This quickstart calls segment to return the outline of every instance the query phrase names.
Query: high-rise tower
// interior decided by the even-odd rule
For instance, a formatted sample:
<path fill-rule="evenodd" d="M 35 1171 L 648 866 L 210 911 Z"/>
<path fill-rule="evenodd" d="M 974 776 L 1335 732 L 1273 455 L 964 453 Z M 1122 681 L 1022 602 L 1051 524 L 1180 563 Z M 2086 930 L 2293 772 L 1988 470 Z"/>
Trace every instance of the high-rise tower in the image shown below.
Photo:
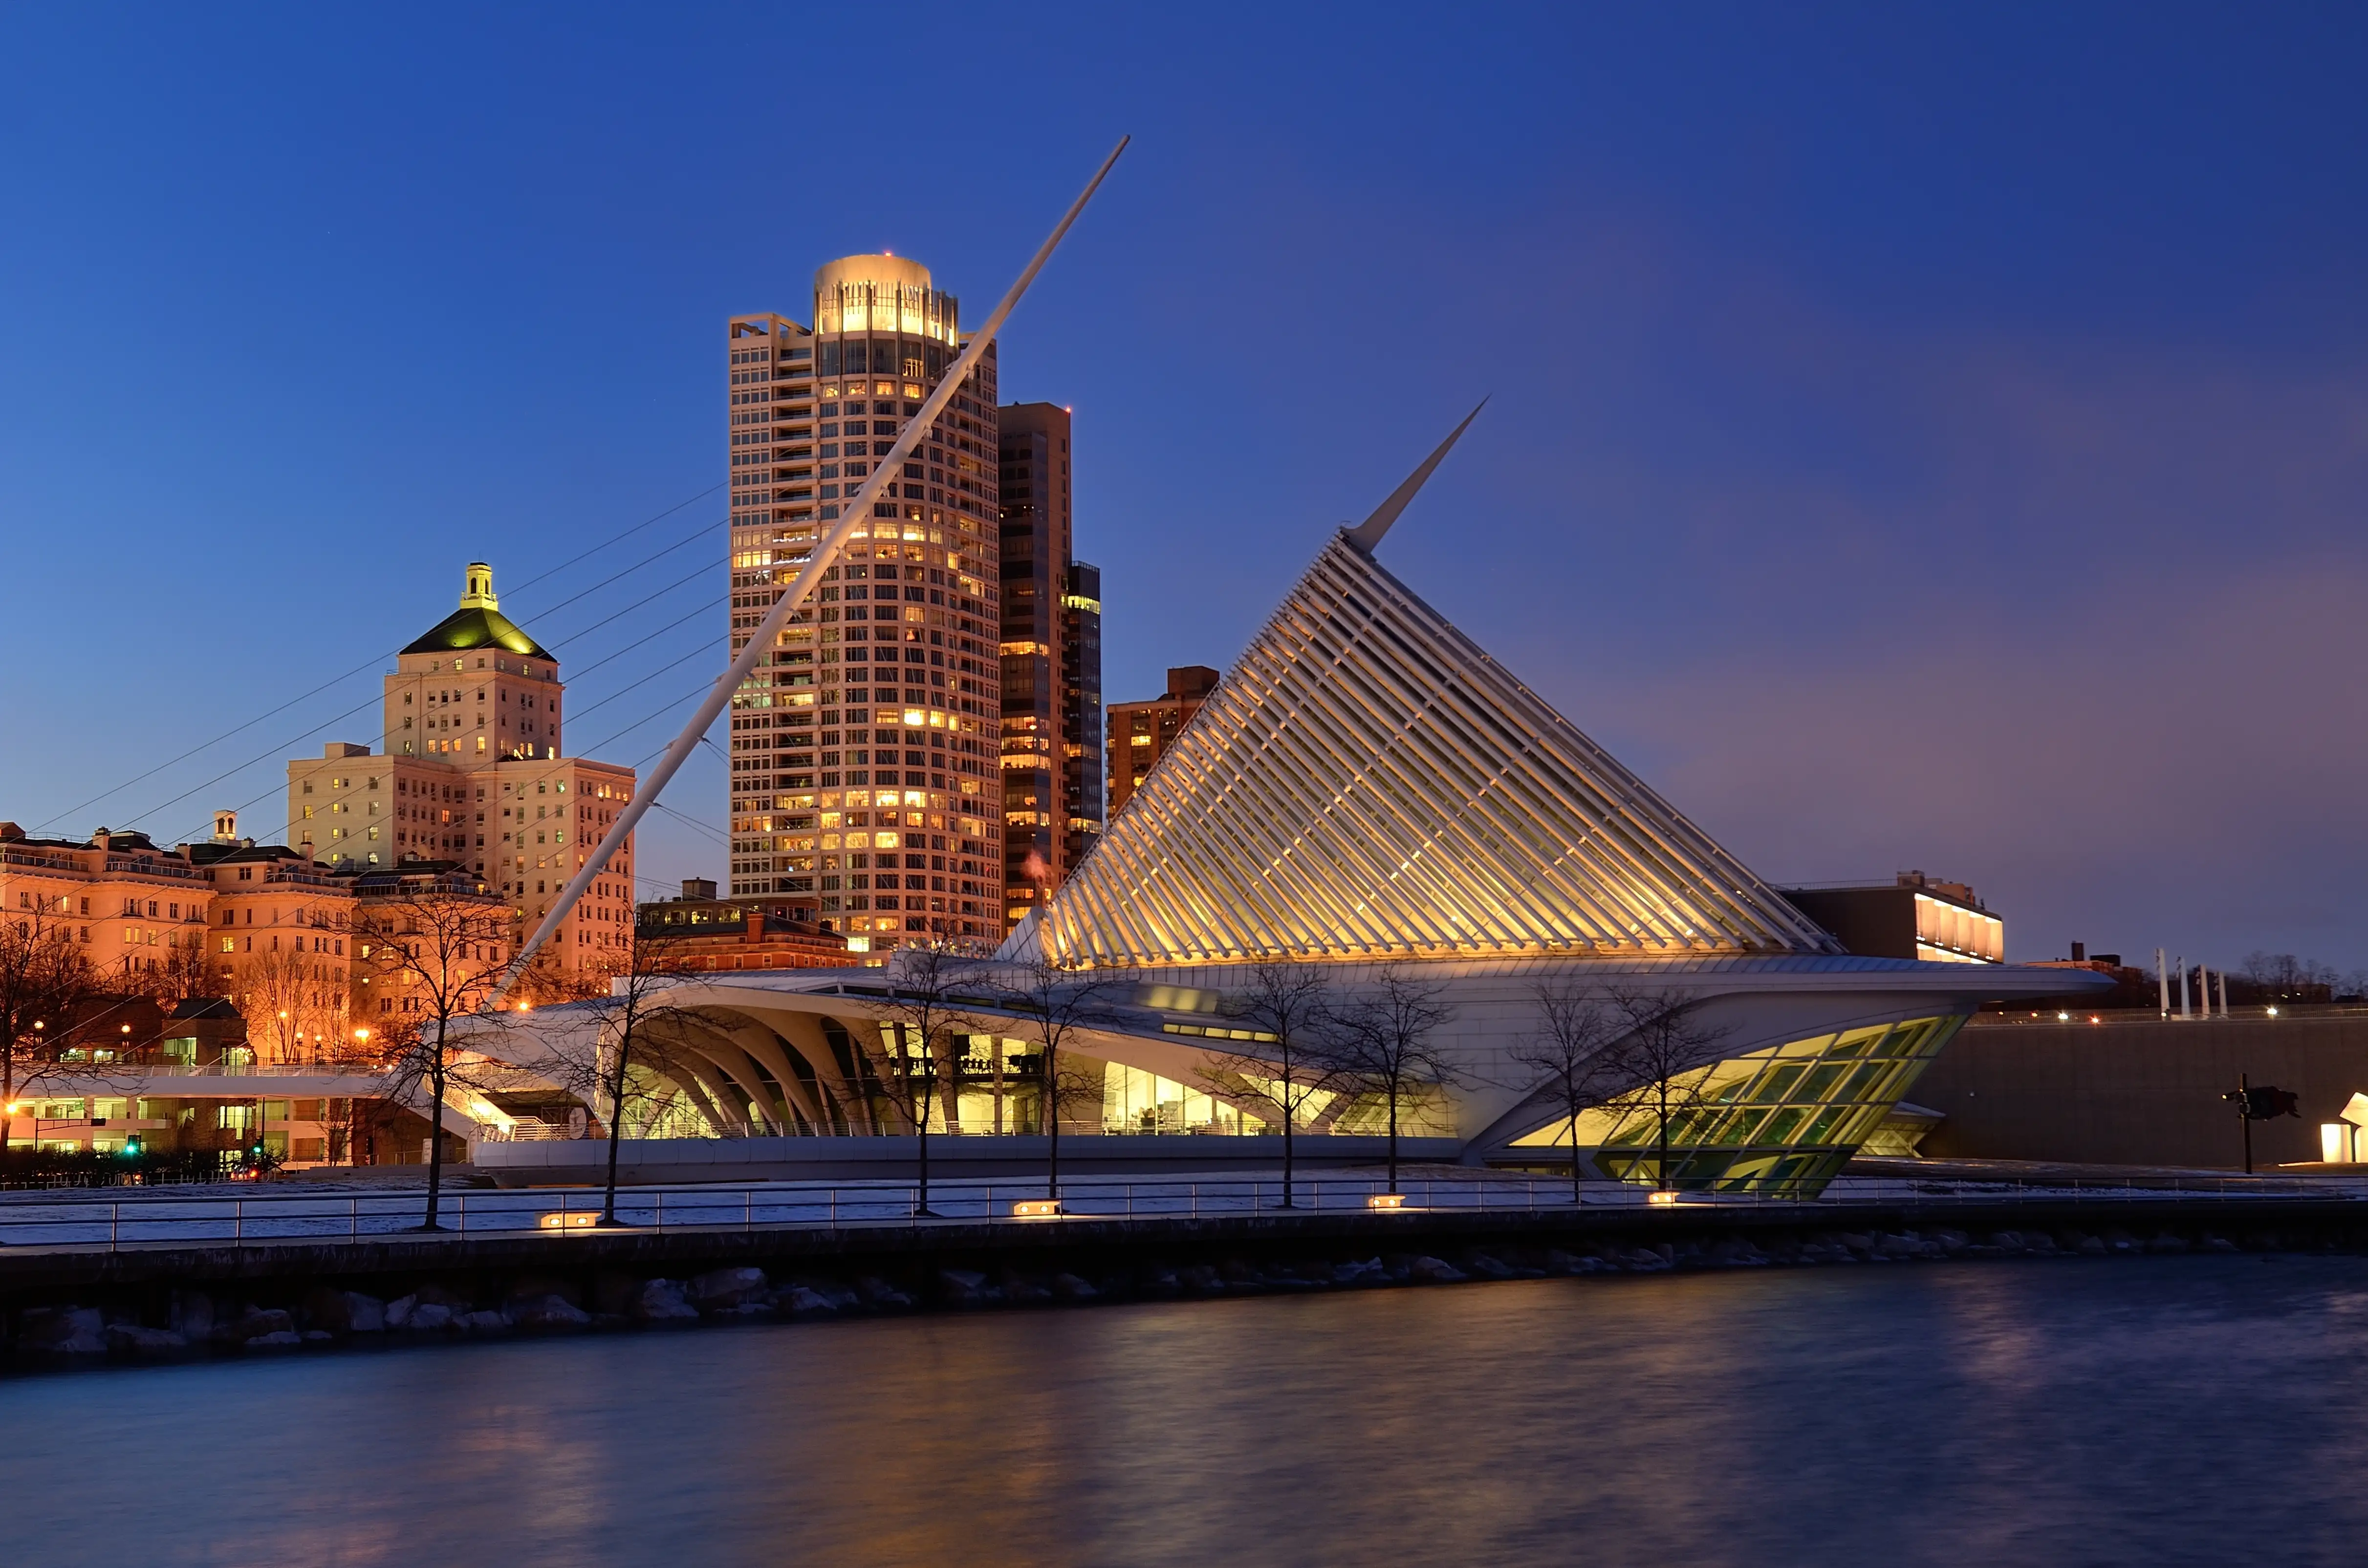
<path fill-rule="evenodd" d="M 1066 813 L 1065 868 L 1073 870 L 1103 832 L 1107 821 L 1102 737 L 1104 706 L 1101 672 L 1101 592 L 1099 567 L 1072 560 L 1068 571 L 1068 589 L 1064 600 L 1063 690 L 1064 742 L 1063 803 Z"/>
<path fill-rule="evenodd" d="M 1000 411 L 1001 760 L 1005 811 L 1005 915 L 1015 923 L 1057 889 L 1101 828 L 1099 581 L 1098 570 L 1073 559 L 1071 416 L 1056 404 L 1034 403 L 1006 405 Z"/>
<path fill-rule="evenodd" d="M 860 949 L 921 938 L 994 942 L 1001 937 L 1002 807 L 998 756 L 996 359 L 993 346 L 852 536 L 842 555 L 732 703 L 730 893 L 789 896 Z M 962 347 L 957 299 L 934 289 L 928 269 L 906 258 L 859 255 L 825 264 L 815 275 L 812 327 L 773 312 L 731 317 L 727 336 L 733 511 L 731 583 L 734 652 L 812 554 L 820 527 L 835 520 Z"/>
<path fill-rule="evenodd" d="M 458 608 L 399 652 L 396 670 L 382 678 L 382 751 L 351 743 L 329 743 L 321 757 L 290 761 L 288 844 L 338 870 L 359 873 L 438 864 L 472 873 L 512 903 L 520 922 L 538 922 L 632 795 L 635 770 L 563 752 L 564 687 L 556 658 L 501 612 L 489 564 L 469 562 Z M 631 837 L 545 947 L 545 963 L 564 972 L 604 973 L 622 959 L 634 906 Z"/>

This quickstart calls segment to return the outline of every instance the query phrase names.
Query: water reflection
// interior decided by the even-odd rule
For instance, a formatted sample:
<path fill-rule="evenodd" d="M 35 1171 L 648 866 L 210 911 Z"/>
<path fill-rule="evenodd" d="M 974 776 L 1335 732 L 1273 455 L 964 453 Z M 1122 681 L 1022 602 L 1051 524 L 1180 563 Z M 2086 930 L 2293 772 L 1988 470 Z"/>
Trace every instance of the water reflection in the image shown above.
<path fill-rule="evenodd" d="M 2326 1559 L 2346 1553 L 2368 1520 L 2354 1490 L 2368 1406 L 2368 1261 L 2235 1257 L 1854 1268 L 1459 1289 L 546 1342 L 34 1380 L 2 1386 L 15 1562 L 86 1562 L 95 1540 L 135 1541 L 142 1563 L 780 1562 L 1318 1563 L 1612 1561 L 2081 1562 Z"/>

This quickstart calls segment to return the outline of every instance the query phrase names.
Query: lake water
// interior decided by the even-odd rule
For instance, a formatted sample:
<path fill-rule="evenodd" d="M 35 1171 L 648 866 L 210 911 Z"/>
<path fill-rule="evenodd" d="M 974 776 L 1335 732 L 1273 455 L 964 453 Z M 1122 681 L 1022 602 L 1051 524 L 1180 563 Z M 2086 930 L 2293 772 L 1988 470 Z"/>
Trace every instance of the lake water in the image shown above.
<path fill-rule="evenodd" d="M 552 1340 L 37 1378 L 0 1384 L 0 1459 L 9 1562 L 258 1564 L 691 1563 L 2256 1563 L 2349 1562 L 2368 1549 L 2368 1259 L 2211 1257 L 1873 1267 L 1477 1285 L 1352 1294 Z"/>

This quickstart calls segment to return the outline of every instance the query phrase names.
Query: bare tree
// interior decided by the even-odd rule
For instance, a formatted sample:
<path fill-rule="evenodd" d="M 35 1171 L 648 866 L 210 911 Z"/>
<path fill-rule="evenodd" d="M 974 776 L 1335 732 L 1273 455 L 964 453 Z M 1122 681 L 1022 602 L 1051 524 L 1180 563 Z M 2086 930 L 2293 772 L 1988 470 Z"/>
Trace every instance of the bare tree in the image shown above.
<path fill-rule="evenodd" d="M 1605 998 L 1624 1032 L 1615 1049 L 1635 1086 L 1618 1101 L 1634 1109 L 1649 1110 L 1656 1118 L 1656 1186 L 1665 1191 L 1671 1186 L 1670 1156 L 1673 1119 L 1701 1106 L 1710 1051 L 1732 1030 L 1704 1024 L 1700 1017 L 1701 998 L 1687 991 L 1653 992 L 1608 987 Z"/>
<path fill-rule="evenodd" d="M 636 926 L 605 995 L 594 999 L 586 1010 L 598 1028 L 596 1047 L 587 1062 L 543 1064 L 540 1070 L 602 1108 L 608 1126 L 602 1226 L 617 1226 L 616 1195 L 622 1129 L 629 1104 L 647 1104 L 657 1097 L 645 1085 L 665 1081 L 676 1066 L 676 1053 L 665 1027 L 670 1023 L 697 1022 L 699 1012 L 667 1003 L 665 995 L 692 972 L 682 960 L 679 942 Z"/>
<path fill-rule="evenodd" d="M 609 994 L 612 979 L 632 967 L 630 958 L 620 960 L 612 954 L 574 968 L 567 966 L 556 947 L 547 945 L 539 950 L 511 991 L 511 999 L 531 1007 L 595 999 Z"/>
<path fill-rule="evenodd" d="M 67 1023 L 100 993 L 97 973 L 70 926 L 45 910 L 18 911 L 0 925 L 0 1105 L 10 1103 L 34 1083 L 65 1073 L 59 1060 Z M 0 1111 L 0 1131 L 5 1131 L 6 1113 Z"/>
<path fill-rule="evenodd" d="M 900 945 L 889 961 L 890 997 L 882 1004 L 892 1038 L 881 1086 L 916 1131 L 917 1149 L 916 1217 L 931 1216 L 928 1196 L 931 1115 L 942 1112 L 940 1085 L 948 1079 L 954 1053 L 949 1037 L 963 1028 L 972 1017 L 971 1007 L 956 998 L 955 991 L 974 977 L 979 961 L 948 943 L 934 940 Z"/>
<path fill-rule="evenodd" d="M 1322 1028 L 1328 1011 L 1329 988 L 1326 974 L 1319 965 L 1269 960 L 1255 966 L 1249 985 L 1239 995 L 1236 1015 L 1259 1039 L 1254 1043 L 1271 1047 L 1271 1055 L 1250 1052 L 1212 1053 L 1202 1072 L 1203 1078 L 1228 1098 L 1252 1100 L 1281 1125 L 1283 1151 L 1283 1188 L 1281 1208 L 1294 1208 L 1295 1126 L 1316 1099 L 1334 1091 L 1340 1074 L 1322 1055 Z"/>
<path fill-rule="evenodd" d="M 167 1006 L 222 995 L 217 975 L 205 949 L 211 932 L 202 926 L 174 935 L 165 959 L 153 977 L 159 998 Z"/>
<path fill-rule="evenodd" d="M 2261 997 L 2276 1001 L 2301 1002 L 2327 1002 L 2346 978 L 2328 964 L 2285 953 L 2271 953 L 2257 950 L 2248 955 L 2238 971 Z"/>
<path fill-rule="evenodd" d="M 267 1061 L 290 1064 L 306 1059 L 305 1042 L 311 1041 L 313 1060 L 337 1050 L 345 1030 L 346 1013 L 336 1003 L 346 983 L 326 977 L 327 961 L 298 946 L 245 953 L 226 975 L 226 993 L 247 1022 L 249 1044 L 263 1044 Z"/>
<path fill-rule="evenodd" d="M 1023 1019 L 1042 1050 L 1043 1112 L 1048 1138 L 1047 1198 L 1059 1200 L 1060 1120 L 1063 1109 L 1087 1097 L 1097 1085 L 1067 1063 L 1066 1046 L 1077 1031 L 1104 1026 L 1109 1021 L 1114 982 L 1104 976 L 1065 970 L 1040 957 L 1008 967 L 996 998 Z"/>
<path fill-rule="evenodd" d="M 1534 989 L 1541 1026 L 1537 1033 L 1509 1053 L 1514 1061 L 1540 1072 L 1565 1119 L 1571 1147 L 1573 1203 L 1581 1201 L 1582 1173 L 1578 1152 L 1578 1121 L 1585 1112 L 1609 1104 L 1632 1085 L 1624 1060 L 1612 1047 L 1626 1027 L 1621 1016 L 1590 987 L 1566 983 L 1540 984 Z"/>
<path fill-rule="evenodd" d="M 1328 1065 L 1348 1083 L 1382 1096 L 1386 1108 L 1388 1187 L 1396 1192 L 1401 1109 L 1424 1093 L 1456 1082 L 1459 1075 L 1439 1049 L 1434 1039 L 1454 1010 L 1441 1002 L 1444 986 L 1417 980 L 1392 964 L 1377 972 L 1371 994 L 1329 1012 L 1324 1023 L 1321 1051 Z"/>
<path fill-rule="evenodd" d="M 404 886 L 396 895 L 368 903 L 356 916 L 357 960 L 371 969 L 372 990 L 383 997 L 392 991 L 402 1007 L 383 1015 L 379 1043 L 389 1062 L 383 1080 L 388 1098 L 399 1099 L 424 1090 L 430 1125 L 428 1196 L 422 1230 L 437 1231 L 445 1141 L 440 1121 L 447 1096 L 454 1085 L 459 1044 L 451 1039 L 452 1024 L 477 1013 L 493 996 L 513 924 L 507 904 L 477 890 L 483 884 L 446 876 Z"/>

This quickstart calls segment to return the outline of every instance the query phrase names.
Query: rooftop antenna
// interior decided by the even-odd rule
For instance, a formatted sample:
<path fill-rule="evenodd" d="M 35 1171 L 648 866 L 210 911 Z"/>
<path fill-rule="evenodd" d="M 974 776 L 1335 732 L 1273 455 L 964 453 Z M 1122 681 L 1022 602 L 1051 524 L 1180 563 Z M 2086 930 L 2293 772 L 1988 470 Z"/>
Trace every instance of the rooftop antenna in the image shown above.
<path fill-rule="evenodd" d="M 1486 396 L 1409 477 L 1361 524 L 1348 532 L 1349 540 L 1362 553 L 1369 556 L 1487 402 Z"/>
<path fill-rule="evenodd" d="M 846 504 L 837 523 L 824 535 L 807 563 L 753 632 L 738 657 L 720 676 L 682 731 L 518 951 L 488 1000 L 489 1007 L 502 999 L 523 974 L 530 961 L 698 745 L 712 722 L 760 659 L 769 654 L 780 632 L 837 558 L 857 522 L 869 523 L 874 502 L 968 377 L 979 358 L 1132 140 L 1122 137 L 993 312 L 946 371 L 916 415 L 909 418 L 888 456 L 874 463 L 871 476 Z"/>

